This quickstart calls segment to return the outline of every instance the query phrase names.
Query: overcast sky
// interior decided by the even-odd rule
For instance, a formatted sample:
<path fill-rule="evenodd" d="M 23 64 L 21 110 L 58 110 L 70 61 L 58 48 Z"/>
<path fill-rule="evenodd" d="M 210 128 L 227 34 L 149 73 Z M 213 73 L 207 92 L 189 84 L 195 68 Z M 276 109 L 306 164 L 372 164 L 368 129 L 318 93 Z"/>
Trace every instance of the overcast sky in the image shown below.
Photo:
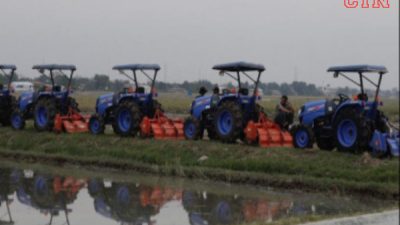
<path fill-rule="evenodd" d="M 268 68 L 261 81 L 290 82 L 294 80 L 310 82 L 320 85 L 330 84 L 335 86 L 351 84 L 343 80 L 334 79 L 326 73 L 327 67 L 332 65 L 370 63 L 386 65 L 390 72 L 382 83 L 384 88 L 398 87 L 399 79 L 399 0 L 390 0 L 391 9 L 346 9 L 341 0 L 158 0 L 0 0 L 0 63 L 12 63 L 18 65 L 18 71 L 25 76 L 36 76 L 36 72 L 31 70 L 32 64 L 45 63 L 72 63 L 78 66 L 77 74 L 84 76 L 92 76 L 96 73 L 110 74 L 113 79 L 120 76 L 110 69 L 114 64 L 133 63 L 159 63 L 163 69 L 159 80 L 175 81 L 209 79 L 215 82 L 221 82 L 229 78 L 220 78 L 211 68 L 214 64 L 242 60 L 264 64 Z"/>

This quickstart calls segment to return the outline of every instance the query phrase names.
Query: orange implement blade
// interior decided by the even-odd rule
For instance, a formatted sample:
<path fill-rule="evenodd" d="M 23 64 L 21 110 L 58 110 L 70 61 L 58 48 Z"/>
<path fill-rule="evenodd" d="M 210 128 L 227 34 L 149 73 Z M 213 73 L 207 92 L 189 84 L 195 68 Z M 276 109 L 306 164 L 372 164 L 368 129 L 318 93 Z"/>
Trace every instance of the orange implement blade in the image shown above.
<path fill-rule="evenodd" d="M 144 117 L 140 125 L 141 131 L 141 133 L 140 131 L 142 137 L 150 137 L 152 133 L 152 129 L 150 119 L 148 117 Z"/>
<path fill-rule="evenodd" d="M 185 139 L 184 132 L 184 125 L 182 120 L 177 120 L 173 121 L 174 126 L 176 130 L 176 138 L 181 140 Z"/>
<path fill-rule="evenodd" d="M 164 131 L 160 124 L 158 123 L 151 122 L 152 133 L 153 133 L 155 139 L 164 139 L 165 136 Z"/>
<path fill-rule="evenodd" d="M 147 117 L 144 117 L 141 123 L 141 133 L 143 137 L 149 137 L 153 136 L 156 139 L 184 139 L 183 125 L 183 121 L 181 120 L 174 120 L 170 119 L 160 112 L 158 112 L 155 117 L 151 119 Z"/>
<path fill-rule="evenodd" d="M 68 133 L 77 133 L 88 132 L 88 124 L 83 121 L 76 121 L 65 119 L 63 119 L 62 122 L 63 126 L 63 130 L 64 130 Z"/>
<path fill-rule="evenodd" d="M 176 131 L 174 126 L 168 121 L 169 122 L 164 122 L 161 126 L 164 130 L 165 138 L 176 138 L 177 134 L 176 136 Z"/>
<path fill-rule="evenodd" d="M 292 137 L 289 132 L 281 130 L 281 128 L 275 123 L 269 119 L 264 115 L 260 115 L 260 119 L 258 122 L 250 121 L 248 123 L 245 130 L 246 140 L 249 143 L 256 143 L 258 139 L 259 146 L 267 148 L 270 147 L 292 147 Z"/>

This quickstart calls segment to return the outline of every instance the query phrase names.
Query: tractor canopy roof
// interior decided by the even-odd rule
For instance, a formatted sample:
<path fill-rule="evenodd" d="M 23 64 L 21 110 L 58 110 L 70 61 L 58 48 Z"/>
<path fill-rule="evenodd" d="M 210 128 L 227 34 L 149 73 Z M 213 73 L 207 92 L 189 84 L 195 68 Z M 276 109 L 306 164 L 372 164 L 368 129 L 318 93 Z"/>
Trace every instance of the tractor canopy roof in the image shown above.
<path fill-rule="evenodd" d="M 14 65 L 10 64 L 0 64 L 0 69 L 8 69 L 15 70 L 18 68 Z"/>
<path fill-rule="evenodd" d="M 250 63 L 244 62 L 232 62 L 234 63 L 229 63 L 216 65 L 212 68 L 215 70 L 225 71 L 234 72 L 240 72 L 253 71 L 257 71 L 261 72 L 265 70 L 265 68 L 263 65 L 259 64 Z"/>
<path fill-rule="evenodd" d="M 117 65 L 112 68 L 115 70 L 159 70 L 161 69 L 159 65 L 157 64 L 127 64 L 123 65 Z"/>
<path fill-rule="evenodd" d="M 72 70 L 72 71 L 76 70 L 76 69 L 75 65 L 57 64 L 43 64 L 41 65 L 35 65 L 31 68 L 33 69 L 40 70 Z"/>
<path fill-rule="evenodd" d="M 384 74 L 388 72 L 387 68 L 385 66 L 369 65 L 350 65 L 348 66 L 339 66 L 331 67 L 326 71 L 331 72 L 339 73 L 342 72 L 367 73 L 379 73 Z"/>

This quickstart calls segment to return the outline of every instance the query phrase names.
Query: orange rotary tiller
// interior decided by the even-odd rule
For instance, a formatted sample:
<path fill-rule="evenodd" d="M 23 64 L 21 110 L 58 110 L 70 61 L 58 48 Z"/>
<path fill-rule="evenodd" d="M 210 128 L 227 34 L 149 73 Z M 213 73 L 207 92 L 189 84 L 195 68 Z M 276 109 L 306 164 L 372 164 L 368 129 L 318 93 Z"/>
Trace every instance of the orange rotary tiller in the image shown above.
<path fill-rule="evenodd" d="M 245 136 L 247 142 L 253 144 L 258 143 L 262 147 L 293 147 L 293 141 L 292 137 L 289 132 L 281 129 L 279 125 L 275 123 L 267 117 L 265 113 L 260 113 L 258 122 L 249 121 L 245 129 Z"/>
<path fill-rule="evenodd" d="M 54 128 L 53 128 L 55 132 L 59 133 L 64 131 L 68 133 L 79 133 L 88 132 L 88 126 L 89 118 L 90 116 L 83 115 L 71 108 L 69 108 L 69 112 L 65 115 L 58 114 L 57 113 L 55 117 Z"/>
<path fill-rule="evenodd" d="M 157 110 L 153 118 L 145 117 L 143 119 L 140 126 L 141 130 L 141 137 L 153 137 L 156 139 L 184 139 L 184 135 L 183 128 L 184 124 L 182 119 L 171 119 L 166 116 L 161 110 Z"/>

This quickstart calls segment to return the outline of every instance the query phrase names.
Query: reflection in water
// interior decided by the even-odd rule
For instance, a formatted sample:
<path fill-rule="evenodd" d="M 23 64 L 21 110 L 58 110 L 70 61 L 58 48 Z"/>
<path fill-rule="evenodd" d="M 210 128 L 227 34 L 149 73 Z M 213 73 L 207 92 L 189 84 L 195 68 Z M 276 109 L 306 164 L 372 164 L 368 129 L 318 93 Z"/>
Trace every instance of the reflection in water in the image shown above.
<path fill-rule="evenodd" d="M 58 216 L 64 220 L 63 224 L 70 224 L 69 216 L 73 214 L 79 217 L 91 211 L 95 211 L 97 215 L 96 221 L 108 219 L 120 224 L 130 224 L 134 225 L 145 224 L 150 225 L 161 224 L 166 220 L 173 221 L 174 217 L 182 217 L 185 224 L 198 225 L 239 224 L 257 221 L 270 222 L 281 218 L 313 214 L 330 214 L 350 212 L 356 208 L 360 211 L 367 204 L 350 199 L 336 198 L 322 199 L 303 194 L 283 194 L 262 192 L 251 195 L 232 194 L 221 190 L 217 193 L 206 188 L 193 188 L 162 185 L 158 183 L 146 184 L 138 182 L 123 182 L 107 181 L 98 178 L 78 179 L 71 176 L 62 176 L 27 170 L 0 168 L 0 224 L 14 224 L 13 219 L 18 222 L 18 217 L 24 215 L 26 211 L 18 212 L 12 217 L 13 197 L 17 199 L 17 204 L 24 205 L 30 211 L 36 211 L 49 217 L 49 221 L 34 221 L 41 223 L 52 224 L 54 217 Z M 88 201 L 92 202 L 90 207 L 72 211 L 73 206 L 79 206 Z M 168 217 L 161 219 L 163 210 L 168 211 Z M 83 189 L 89 193 L 90 197 L 79 194 Z M 185 212 L 180 216 L 179 211 Z M 4 207 L 6 214 L 2 214 Z M 82 224 L 88 224 L 78 220 Z M 107 220 L 103 224 L 109 224 Z"/>
<path fill-rule="evenodd" d="M 13 201 L 13 200 L 10 196 L 15 192 L 16 186 L 13 178 L 14 176 L 11 169 L 1 169 L 0 172 L 0 209 L 2 209 L 3 205 L 6 209 L 6 212 L 7 220 L 3 220 L 4 215 L 0 217 L 0 224 L 13 224 L 13 220 L 10 209 L 10 205 Z"/>

